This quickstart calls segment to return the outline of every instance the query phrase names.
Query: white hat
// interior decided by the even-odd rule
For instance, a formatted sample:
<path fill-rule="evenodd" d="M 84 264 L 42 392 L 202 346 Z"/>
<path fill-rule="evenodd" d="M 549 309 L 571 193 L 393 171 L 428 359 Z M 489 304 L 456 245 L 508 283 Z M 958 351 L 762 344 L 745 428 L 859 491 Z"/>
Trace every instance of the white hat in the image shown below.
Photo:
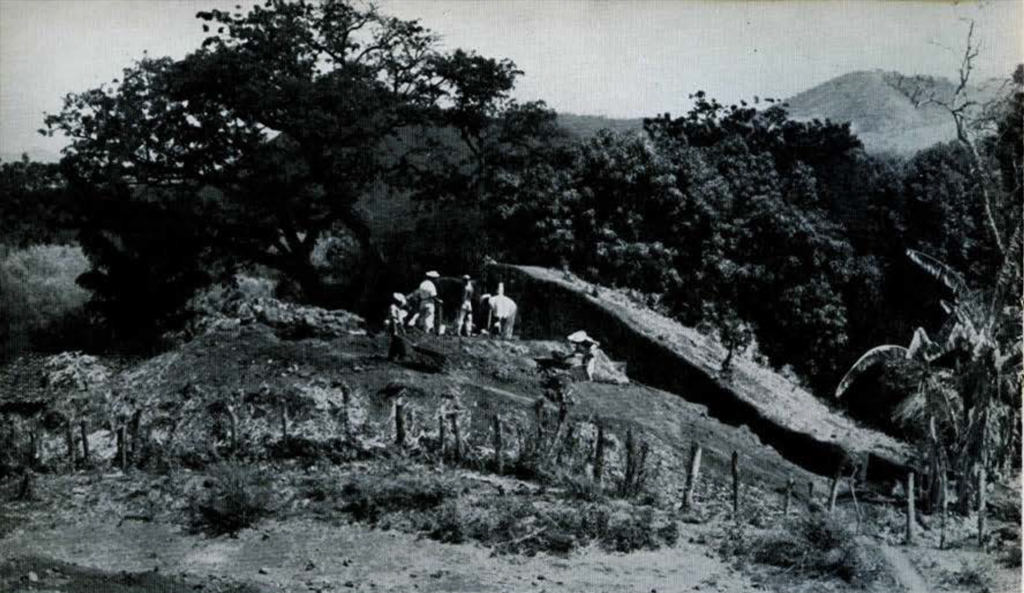
<path fill-rule="evenodd" d="M 406 304 L 406 299 L 404 295 L 400 293 L 393 293 L 393 299 L 398 302 L 402 304 Z"/>
<path fill-rule="evenodd" d="M 435 279 L 440 278 L 440 274 L 436 271 L 433 270 L 426 272 L 425 276 L 428 278 Z"/>
<path fill-rule="evenodd" d="M 466 274 L 462 276 L 463 281 L 464 280 L 467 281 L 471 280 L 471 276 L 467 274 Z"/>
<path fill-rule="evenodd" d="M 593 341 L 589 336 L 584 330 L 579 330 L 569 335 L 567 338 L 568 341 L 574 343 L 581 343 L 591 341 Z"/>
<path fill-rule="evenodd" d="M 493 296 L 487 292 L 480 297 L 482 302 L 490 299 Z"/>

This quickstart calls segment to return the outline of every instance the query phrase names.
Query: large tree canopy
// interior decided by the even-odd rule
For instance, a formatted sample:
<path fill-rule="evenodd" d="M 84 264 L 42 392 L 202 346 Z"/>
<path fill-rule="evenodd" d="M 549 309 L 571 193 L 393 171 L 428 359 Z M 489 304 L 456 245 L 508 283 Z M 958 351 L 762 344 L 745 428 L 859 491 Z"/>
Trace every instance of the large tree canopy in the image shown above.
<path fill-rule="evenodd" d="M 207 242 L 215 254 L 275 267 L 299 282 L 310 299 L 323 300 L 319 279 L 309 257 L 322 235 L 339 227 L 357 238 L 367 273 L 380 265 L 382 255 L 356 202 L 381 182 L 391 188 L 416 187 L 418 197 L 435 197 L 465 191 L 480 174 L 487 148 L 499 140 L 497 121 L 516 122 L 529 115 L 547 113 L 542 105 L 518 106 L 508 99 L 519 72 L 509 60 L 496 60 L 461 51 L 441 53 L 436 37 L 417 23 L 384 15 L 374 7 L 333 0 L 315 2 L 271 0 L 244 13 L 215 10 L 197 14 L 212 35 L 183 60 L 144 57 L 110 85 L 66 97 L 62 112 L 46 117 L 49 133 L 60 131 L 72 140 L 63 160 L 68 175 L 84 196 L 109 207 L 85 210 L 92 214 L 84 242 L 97 262 L 92 285 L 101 287 L 114 251 L 131 260 L 137 239 L 151 245 L 155 237 L 130 231 L 119 207 L 138 216 L 174 212 L 166 221 L 191 227 L 187 238 Z M 439 150 L 438 129 L 463 144 L 462 150 Z M 193 245 L 182 251 L 203 252 L 206 245 Z"/>

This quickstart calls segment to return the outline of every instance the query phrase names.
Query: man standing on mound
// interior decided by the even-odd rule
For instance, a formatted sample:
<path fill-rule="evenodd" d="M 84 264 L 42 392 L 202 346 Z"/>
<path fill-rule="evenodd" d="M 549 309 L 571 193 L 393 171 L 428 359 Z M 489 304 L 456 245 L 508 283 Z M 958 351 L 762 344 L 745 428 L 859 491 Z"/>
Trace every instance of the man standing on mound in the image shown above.
<path fill-rule="evenodd" d="M 420 328 L 429 333 L 434 329 L 436 305 L 438 292 L 434 281 L 440 277 L 438 272 L 432 270 L 425 273 L 424 279 L 416 290 L 419 306 L 417 318 L 417 322 Z"/>

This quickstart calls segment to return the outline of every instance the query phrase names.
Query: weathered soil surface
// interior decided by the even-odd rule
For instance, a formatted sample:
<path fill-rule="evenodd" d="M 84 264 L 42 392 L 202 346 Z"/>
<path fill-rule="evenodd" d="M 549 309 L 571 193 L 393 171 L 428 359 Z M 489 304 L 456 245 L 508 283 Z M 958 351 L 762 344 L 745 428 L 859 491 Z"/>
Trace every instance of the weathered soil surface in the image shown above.
<path fill-rule="evenodd" d="M 740 458 L 741 525 L 752 534 L 780 527 L 784 484 L 796 480 L 792 502 L 794 515 L 824 506 L 829 480 L 792 461 L 741 421 L 711 413 L 706 391 L 691 398 L 685 384 L 672 383 L 672 393 L 642 384 L 574 383 L 569 419 L 583 427 L 604 424 L 608 435 L 610 472 L 621 466 L 627 431 L 652 447 L 652 487 L 680 529 L 674 545 L 622 554 L 594 545 L 562 555 L 503 555 L 480 543 L 443 544 L 403 522 L 356 523 L 347 512 L 311 500 L 300 487 L 328 469 L 354 477 L 402 462 L 437 433 L 437 418 L 446 396 L 455 392 L 465 421 L 463 436 L 471 452 L 487 457 L 493 417 L 498 413 L 511 431 L 530 428 L 536 402 L 544 396 L 544 375 L 538 363 L 563 346 L 549 339 L 503 340 L 410 334 L 415 345 L 444 355 L 445 363 L 415 354 L 403 364 L 387 361 L 387 337 L 351 335 L 328 339 L 286 340 L 256 322 L 218 328 L 166 353 L 144 361 L 116 361 L 110 392 L 150 412 L 143 424 L 174 418 L 173 438 L 156 430 L 153 438 L 188 462 L 172 468 L 114 469 L 115 439 L 108 427 L 95 426 L 90 434 L 91 466 L 71 472 L 64 462 L 64 443 L 58 430 L 42 433 L 43 472 L 38 475 L 33 500 L 15 501 L 16 481 L 0 483 L 0 589 L 4 591 L 403 591 L 844 591 L 858 587 L 833 578 L 806 579 L 732 559 L 719 548 L 734 524 L 730 513 L 731 455 Z M 188 528 L 189 498 L 204 488 L 204 465 L 224 456 L 226 440 L 221 409 L 226 401 L 238 405 L 240 438 L 273 474 L 280 501 L 272 517 L 233 535 L 210 536 Z M 916 548 L 897 549 L 884 576 L 865 590 L 981 591 L 972 579 L 978 562 L 993 576 L 991 591 L 1019 590 L 1019 569 L 1005 569 L 971 543 L 969 520 L 950 531 L 954 549 L 937 554 L 936 530 L 926 531 Z M 375 456 L 368 460 L 315 459 L 305 454 L 277 459 L 274 452 L 280 440 L 311 446 L 335 441 L 340 427 L 336 410 L 345 391 L 351 395 L 351 419 Z M 458 483 L 461 500 L 501 499 L 516 493 L 543 501 L 565 495 L 519 478 L 495 475 L 483 468 L 440 469 Z M 862 500 L 862 535 L 868 547 L 886 549 L 899 545 L 899 509 Z M 825 439 L 869 448 L 874 434 L 835 417 L 820 403 L 797 423 Z M 702 477 L 695 496 L 701 511 L 695 515 L 671 511 L 681 499 L 687 458 L 694 441 L 704 446 Z M 3 369 L 4 401 L 37 397 L 36 367 L 26 363 Z M 401 396 L 407 409 L 410 450 L 400 451 L 393 446 L 395 401 Z M 786 397 L 772 414 L 803 415 L 804 397 Z M 289 439 L 281 439 L 277 400 L 294 403 L 288 423 Z M 839 510 L 853 524 L 854 511 L 845 485 L 840 491 Z M 739 380 L 751 390 L 765 387 L 742 374 L 760 372 L 741 366 Z M 814 483 L 815 500 L 807 501 L 807 482 Z M 882 439 L 881 450 L 902 446 Z M 818 415 L 828 417 L 811 429 Z"/>

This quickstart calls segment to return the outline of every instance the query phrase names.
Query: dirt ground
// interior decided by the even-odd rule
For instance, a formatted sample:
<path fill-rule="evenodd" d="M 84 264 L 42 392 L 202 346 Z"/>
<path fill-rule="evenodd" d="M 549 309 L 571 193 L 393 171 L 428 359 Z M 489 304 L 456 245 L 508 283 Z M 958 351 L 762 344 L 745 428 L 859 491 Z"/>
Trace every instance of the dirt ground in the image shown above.
<path fill-rule="evenodd" d="M 793 466 L 744 427 L 729 426 L 710 417 L 705 409 L 673 394 L 637 384 L 622 386 L 578 382 L 570 415 L 579 422 L 603 421 L 614 443 L 608 455 L 618 460 L 627 428 L 653 445 L 658 468 L 658 488 L 670 508 L 681 498 L 686 458 L 694 440 L 704 445 L 704 472 L 696 498 L 704 510 L 699 521 L 680 520 L 680 539 L 672 546 L 623 554 L 593 546 L 562 556 L 540 553 L 535 556 L 499 555 L 479 543 L 444 544 L 407 529 L 376 527 L 319 514 L 295 495 L 281 513 L 233 536 L 193 533 L 182 524 L 187 491 L 204 479 L 201 471 L 156 472 L 133 470 L 127 474 L 112 469 L 114 435 L 99 427 L 92 435 L 94 468 L 70 473 L 56 461 L 38 479 L 34 501 L 6 501 L 0 512 L 0 590 L 7 591 L 349 591 L 794 591 L 823 593 L 852 589 L 839 580 L 802 580 L 725 557 L 717 551 L 729 520 L 730 458 L 735 450 L 741 461 L 743 521 L 754 532 L 778 524 L 785 480 L 796 479 L 795 512 L 806 512 L 806 482 L 814 482 L 818 506 L 825 496 L 827 480 Z M 195 400 L 193 433 L 184 422 L 181 431 L 203 449 L 207 402 L 235 392 L 290 392 L 314 387 L 331 399 L 341 393 L 331 385 L 344 383 L 352 392 L 367 429 L 388 439 L 395 397 L 400 394 L 414 416 L 410 431 L 431 431 L 443 395 L 457 387 L 467 423 L 466 441 L 488 443 L 493 414 L 527 423 L 544 387 L 537 363 L 561 345 L 552 342 L 416 337 L 416 342 L 447 355 L 443 373 L 412 360 L 403 366 L 386 360 L 386 337 L 353 336 L 331 340 L 284 341 L 259 325 L 213 332 L 154 359 L 128 366 L 116 386 L 155 406 L 185 399 Z M 878 524 L 863 539 L 888 562 L 888 576 L 866 590 L 949 591 L 1019 591 L 1019 569 L 1007 569 L 969 544 L 969 526 L 960 526 L 957 549 L 938 553 L 934 533 L 928 531 L 916 548 L 899 545 L 899 511 L 889 509 L 868 516 L 865 523 Z M 523 486 L 508 478 L 459 470 L 473 493 L 515 490 Z M 334 427 L 315 412 L 293 418 L 292 432 L 300 437 L 321 438 Z M 275 430 L 270 417 L 254 417 L 245 427 L 263 440 Z M 313 470 L 294 464 L 273 469 L 281 481 Z M 43 453 L 57 460 L 63 444 L 55 434 Z M 980 571 L 992 575 L 990 581 L 971 580 Z M 839 506 L 848 510 L 850 502 L 843 491 Z M 347 471 L 364 471 L 355 463 Z"/>

